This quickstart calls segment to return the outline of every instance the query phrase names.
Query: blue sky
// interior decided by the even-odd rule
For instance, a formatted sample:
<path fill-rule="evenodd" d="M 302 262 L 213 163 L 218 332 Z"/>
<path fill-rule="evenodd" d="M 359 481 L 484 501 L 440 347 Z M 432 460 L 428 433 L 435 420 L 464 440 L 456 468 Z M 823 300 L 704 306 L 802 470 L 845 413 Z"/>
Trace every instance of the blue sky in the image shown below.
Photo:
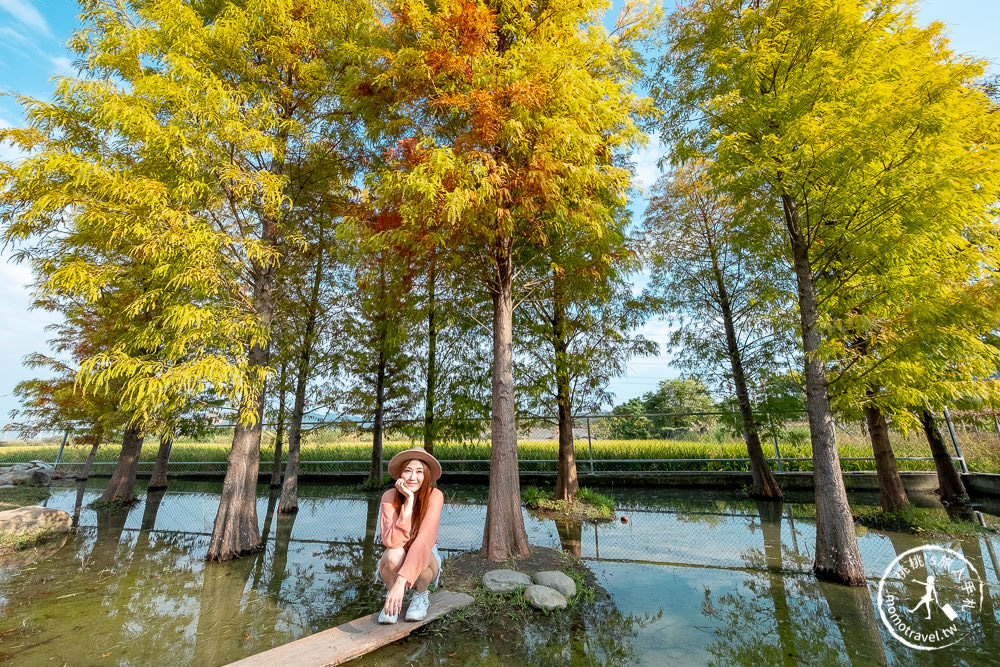
<path fill-rule="evenodd" d="M 51 94 L 53 76 L 73 73 L 72 60 L 64 45 L 77 24 L 78 5 L 68 0 L 0 0 L 0 91 L 45 99 Z M 8 262 L 5 252 L 0 258 L 0 285 L 5 293 L 0 305 L 0 425 L 7 423 L 9 412 L 18 406 L 12 391 L 17 382 L 30 377 L 30 371 L 22 368 L 21 361 L 28 353 L 47 350 L 44 344 L 48 337 L 44 327 L 53 320 L 48 313 L 29 310 L 29 273 L 25 267 Z M 996 0 L 929 0 L 921 4 L 921 16 L 925 21 L 940 20 L 947 25 L 954 49 L 960 53 L 974 55 L 991 61 L 993 71 L 1000 71 L 1000 43 L 995 36 L 1000 24 L 1000 3 Z M 665 355 L 658 358 L 633 360 L 628 376 L 615 381 L 610 388 L 620 402 L 654 389 L 658 381 L 679 374 Z M 635 155 L 642 186 L 650 186 L 657 175 L 655 164 L 660 148 L 652 143 Z M 20 107 L 9 94 L 0 97 L 0 127 L 19 126 L 24 122 Z M 666 325 L 655 320 L 642 329 L 645 336 L 662 343 L 666 338 Z M 0 160 L 15 156 L 9 148 L 0 145 Z M 0 440 L 10 438 L 0 432 Z"/>

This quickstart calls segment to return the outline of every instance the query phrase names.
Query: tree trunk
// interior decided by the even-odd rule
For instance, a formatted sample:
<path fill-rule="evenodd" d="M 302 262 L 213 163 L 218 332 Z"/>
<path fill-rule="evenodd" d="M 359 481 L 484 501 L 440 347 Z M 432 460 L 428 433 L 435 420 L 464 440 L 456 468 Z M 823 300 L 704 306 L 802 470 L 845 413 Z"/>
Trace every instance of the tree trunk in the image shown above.
<path fill-rule="evenodd" d="M 760 517 L 769 593 L 774 609 L 773 613 L 781 655 L 787 658 L 796 655 L 795 624 L 791 617 L 786 590 L 782 557 L 781 522 L 782 502 L 757 499 L 757 506 Z"/>
<path fill-rule="evenodd" d="M 579 558 L 582 552 L 582 522 L 578 520 L 566 519 L 554 519 L 560 541 L 560 546 L 563 551 L 566 551 Z"/>
<path fill-rule="evenodd" d="M 99 437 L 95 439 L 87 458 L 81 471 L 76 477 L 76 481 L 85 481 L 89 478 L 100 442 L 100 440 L 103 438 Z"/>
<path fill-rule="evenodd" d="M 378 533 L 377 529 L 380 510 L 380 498 L 376 495 L 370 495 L 367 500 L 366 523 L 366 531 L 362 551 L 361 574 L 361 582 L 371 582 L 377 566 L 375 547 Z"/>
<path fill-rule="evenodd" d="M 125 429 L 121 452 L 111 478 L 100 499 L 103 502 L 113 502 L 123 504 L 127 504 L 136 500 L 134 495 L 136 476 L 143 439 L 140 427 L 130 426 Z"/>
<path fill-rule="evenodd" d="M 435 434 L 434 410 L 435 404 L 435 386 L 437 381 L 436 352 L 435 291 L 436 269 L 435 260 L 432 256 L 429 268 L 428 281 L 428 347 L 425 407 L 424 449 L 429 453 L 433 453 Z"/>
<path fill-rule="evenodd" d="M 275 541 L 271 567 L 271 576 L 268 582 L 267 588 L 269 596 L 276 600 L 280 597 L 282 585 L 288 577 L 287 567 L 289 543 L 296 515 L 283 514 L 279 512 L 276 522 Z"/>
<path fill-rule="evenodd" d="M 140 527 L 140 531 L 148 532 L 154 529 L 157 515 L 161 504 L 165 494 L 165 488 L 159 489 L 147 489 L 141 522 Z"/>
<path fill-rule="evenodd" d="M 495 252 L 495 275 L 491 289 L 493 301 L 493 351 L 491 417 L 491 461 L 487 511 L 483 537 L 482 552 L 490 561 L 501 562 L 511 557 L 526 557 L 530 552 L 521 507 L 512 364 L 512 327 L 513 309 L 512 292 L 513 272 L 510 237 L 497 240 Z"/>
<path fill-rule="evenodd" d="M 882 512 L 899 513 L 910 505 L 898 470 L 895 457 L 890 443 L 887 423 L 883 411 L 871 400 L 875 396 L 874 390 L 868 390 L 869 401 L 865 406 L 865 415 L 875 459 L 879 486 Z"/>
<path fill-rule="evenodd" d="M 234 430 L 233 443 L 229 457 L 219 506 L 206 559 L 210 561 L 225 561 L 258 551 L 261 547 L 256 507 L 256 487 L 258 479 L 267 372 L 270 361 L 270 348 L 274 310 L 274 287 L 277 264 L 271 259 L 265 264 L 254 258 L 251 262 L 252 294 L 252 307 L 262 338 L 250 346 L 244 379 L 251 386 L 242 394 L 238 422 Z M 261 216 L 260 242 L 269 250 L 277 250 L 279 236 L 278 219 L 266 214 Z M 284 171 L 284 149 L 273 154 L 269 171 L 279 178 Z M 288 130 L 286 125 L 280 125 L 277 134 L 277 144 L 283 149 L 287 146 Z M 285 120 L 290 120 L 293 108 L 286 104 L 281 113 Z M 287 73 L 287 85 L 290 90 L 293 84 L 292 73 Z"/>
<path fill-rule="evenodd" d="M 255 265 L 254 292 L 253 304 L 262 328 L 267 334 L 266 342 L 254 344 L 250 349 L 246 377 L 258 385 L 244 392 L 240 408 L 240 419 L 234 429 L 233 443 L 229 457 L 218 512 L 215 520 L 209 549 L 206 558 L 210 561 L 227 561 L 259 550 L 261 545 L 256 507 L 256 488 L 259 472 L 259 463 L 265 395 L 265 385 L 263 374 L 268 365 L 270 356 L 270 337 L 273 309 L 274 264 L 266 267 Z M 276 233 L 273 223 L 265 224 L 265 241 L 274 241 Z"/>
<path fill-rule="evenodd" d="M 554 495 L 555 499 L 574 502 L 579 488 L 574 448 L 572 403 L 570 393 L 570 383 L 568 363 L 568 345 L 565 322 L 565 304 L 563 279 L 555 272 L 553 278 L 553 339 L 555 362 L 555 375 L 557 390 L 558 428 L 559 439 L 557 473 Z"/>
<path fill-rule="evenodd" d="M 719 296 L 719 303 L 723 318 L 726 342 L 741 419 L 742 428 L 748 451 L 753 482 L 750 495 L 755 498 L 773 500 L 782 500 L 782 493 L 769 467 L 760 442 L 759 431 L 750 401 L 744 372 L 742 355 L 737 340 L 733 315 L 727 287 L 724 280 L 710 226 L 706 224 L 705 229 L 713 267 L 713 272 Z"/>
<path fill-rule="evenodd" d="M 299 470 L 302 424 L 304 416 L 305 399 L 310 369 L 311 353 L 319 307 L 319 294 L 322 276 L 323 262 L 323 252 L 321 247 L 318 253 L 316 269 L 307 314 L 297 372 L 295 394 L 289 436 L 287 465 L 285 471 L 278 511 L 279 514 L 296 513 L 298 509 L 297 486 Z"/>
<path fill-rule="evenodd" d="M 940 498 L 943 503 L 966 503 L 970 500 L 960 476 L 953 463 L 933 415 L 928 408 L 923 408 L 919 414 L 920 420 L 929 444 L 937 472 Z"/>
<path fill-rule="evenodd" d="M 282 453 L 284 434 L 285 406 L 287 371 L 287 363 L 282 361 L 279 382 L 279 404 L 277 418 L 275 442 L 275 447 L 270 484 L 271 489 L 280 488 L 282 484 Z"/>
<path fill-rule="evenodd" d="M 159 447 L 147 490 L 148 491 L 162 490 L 167 488 L 168 483 L 167 478 L 167 467 L 173 442 L 173 432 L 168 429 L 163 432 L 160 437 Z"/>
<path fill-rule="evenodd" d="M 380 341 L 380 348 L 376 378 L 376 401 L 373 428 L 373 446 L 369 476 L 365 483 L 370 489 L 381 485 L 383 473 L 383 436 L 385 384 L 386 366 L 386 355 L 383 348 L 385 343 L 384 338 Z"/>
<path fill-rule="evenodd" d="M 365 483 L 367 488 L 376 488 L 382 485 L 383 467 L 383 436 L 386 370 L 387 363 L 388 327 L 386 307 L 387 290 L 385 272 L 383 267 L 380 271 L 380 308 L 379 319 L 376 324 L 377 329 L 376 344 L 379 352 L 376 373 L 375 396 L 376 400 L 373 427 L 373 445 L 369 475 Z"/>
<path fill-rule="evenodd" d="M 854 524 L 839 463 L 824 364 L 819 355 L 818 307 L 806 240 L 802 232 L 796 202 L 790 194 L 782 193 L 782 204 L 791 247 L 796 278 L 805 364 L 804 371 L 806 384 L 807 406 L 813 457 L 816 516 L 816 542 L 814 572 L 819 577 L 854 586 L 866 585 L 864 569 L 858 546 Z"/>
<path fill-rule="evenodd" d="M 278 514 L 290 514 L 298 511 L 297 483 L 298 479 L 300 458 L 301 438 L 310 351 L 309 347 L 305 347 L 302 352 L 299 369 L 297 373 L 295 395 L 290 426 L 287 457 L 278 509 Z"/>
<path fill-rule="evenodd" d="M 262 550 L 266 550 L 271 526 L 273 522 L 280 490 L 281 489 L 269 488 L 268 500 L 261 535 Z M 252 582 L 252 588 L 257 589 L 260 583 L 263 572 L 265 558 L 261 557 L 256 559 Z"/>

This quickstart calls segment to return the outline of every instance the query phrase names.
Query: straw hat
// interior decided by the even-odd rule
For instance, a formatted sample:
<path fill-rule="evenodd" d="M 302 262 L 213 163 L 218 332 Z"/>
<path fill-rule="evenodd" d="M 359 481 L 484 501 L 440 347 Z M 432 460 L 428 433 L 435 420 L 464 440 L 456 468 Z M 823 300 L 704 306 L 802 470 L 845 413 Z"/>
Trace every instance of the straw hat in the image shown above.
<path fill-rule="evenodd" d="M 442 471 L 440 463 L 429 453 L 422 446 L 415 446 L 409 449 L 399 452 L 391 459 L 388 465 L 388 469 L 389 473 L 394 479 L 398 479 L 405 464 L 410 460 L 417 459 L 421 461 L 427 465 L 429 476 L 431 481 L 435 481 L 440 478 Z"/>

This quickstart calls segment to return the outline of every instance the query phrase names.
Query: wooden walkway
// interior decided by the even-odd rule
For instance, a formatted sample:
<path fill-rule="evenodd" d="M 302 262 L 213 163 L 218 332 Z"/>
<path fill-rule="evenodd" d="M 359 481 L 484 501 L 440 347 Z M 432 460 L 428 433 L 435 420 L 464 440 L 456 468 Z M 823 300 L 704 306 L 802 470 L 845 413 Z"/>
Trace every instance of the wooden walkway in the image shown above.
<path fill-rule="evenodd" d="M 378 611 L 360 618 L 232 663 L 227 667 L 323 667 L 340 664 L 368 653 L 380 647 L 403 638 L 416 629 L 450 612 L 470 605 L 474 601 L 470 595 L 442 590 L 430 596 L 429 613 L 423 621 L 404 621 L 404 610 L 396 624 L 386 625 L 377 623 Z"/>

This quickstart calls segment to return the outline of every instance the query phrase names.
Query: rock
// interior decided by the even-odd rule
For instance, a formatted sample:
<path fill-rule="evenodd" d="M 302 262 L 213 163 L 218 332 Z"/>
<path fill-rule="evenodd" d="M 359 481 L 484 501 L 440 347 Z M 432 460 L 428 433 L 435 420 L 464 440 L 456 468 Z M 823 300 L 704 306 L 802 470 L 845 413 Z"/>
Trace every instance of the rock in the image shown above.
<path fill-rule="evenodd" d="M 535 584 L 527 587 L 524 592 L 524 599 L 531 605 L 536 608 L 550 611 L 556 609 L 566 608 L 568 603 L 563 594 L 556 590 L 545 586 Z"/>
<path fill-rule="evenodd" d="M 44 529 L 56 531 L 69 531 L 72 523 L 70 515 L 66 511 L 38 506 L 29 506 L 0 512 L 0 532 L 11 533 L 23 533 L 39 529 Z"/>
<path fill-rule="evenodd" d="M 48 486 L 51 481 L 51 476 L 46 472 L 39 469 L 31 468 L 29 469 L 16 469 L 0 476 L 0 485 L 14 484 L 12 485 L 22 484 L 36 486 Z"/>
<path fill-rule="evenodd" d="M 527 586 L 531 586 L 532 582 L 529 576 L 523 573 L 511 570 L 495 570 L 487 572 L 483 575 L 482 580 L 485 587 L 492 592 L 507 593 Z"/>
<path fill-rule="evenodd" d="M 575 581 L 563 572 L 556 570 L 538 572 L 534 575 L 533 580 L 535 584 L 547 587 L 556 590 L 568 599 L 576 595 L 576 585 Z"/>
<path fill-rule="evenodd" d="M 50 464 L 46 462 L 38 460 L 33 460 L 29 462 L 37 469 L 40 469 L 47 472 L 51 473 L 54 471 L 54 467 Z"/>

